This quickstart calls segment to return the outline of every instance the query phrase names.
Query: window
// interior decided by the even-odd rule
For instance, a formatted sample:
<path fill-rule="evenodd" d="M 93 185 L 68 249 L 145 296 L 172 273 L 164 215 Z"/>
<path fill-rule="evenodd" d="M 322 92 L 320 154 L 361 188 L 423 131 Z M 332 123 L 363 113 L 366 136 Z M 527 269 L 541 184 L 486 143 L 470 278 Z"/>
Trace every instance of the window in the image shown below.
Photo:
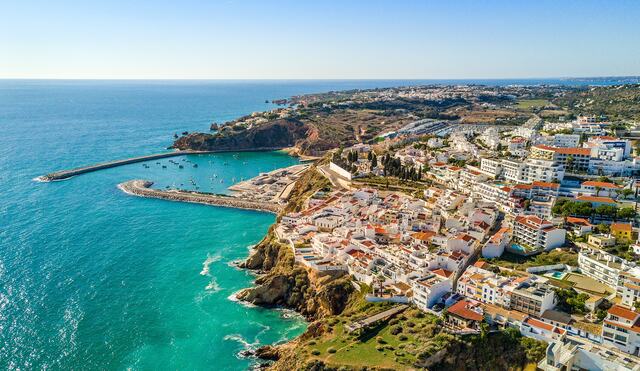
<path fill-rule="evenodd" d="M 624 342 L 626 345 L 627 338 L 621 335 L 615 335 L 615 340 L 618 341 Z"/>

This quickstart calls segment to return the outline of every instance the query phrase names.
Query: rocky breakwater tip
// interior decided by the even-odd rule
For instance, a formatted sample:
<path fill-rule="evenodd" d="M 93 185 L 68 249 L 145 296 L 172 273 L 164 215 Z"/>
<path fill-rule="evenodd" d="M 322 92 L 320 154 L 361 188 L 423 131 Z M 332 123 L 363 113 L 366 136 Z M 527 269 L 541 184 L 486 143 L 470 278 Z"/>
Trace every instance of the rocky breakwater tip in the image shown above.
<path fill-rule="evenodd" d="M 142 197 L 162 199 L 171 201 L 195 203 L 224 207 L 263 211 L 269 212 L 277 214 L 283 211 L 282 205 L 270 202 L 265 202 L 237 197 L 184 190 L 160 190 L 149 188 L 154 184 L 151 181 L 138 179 L 125 182 L 118 185 L 119 189 L 128 194 Z"/>

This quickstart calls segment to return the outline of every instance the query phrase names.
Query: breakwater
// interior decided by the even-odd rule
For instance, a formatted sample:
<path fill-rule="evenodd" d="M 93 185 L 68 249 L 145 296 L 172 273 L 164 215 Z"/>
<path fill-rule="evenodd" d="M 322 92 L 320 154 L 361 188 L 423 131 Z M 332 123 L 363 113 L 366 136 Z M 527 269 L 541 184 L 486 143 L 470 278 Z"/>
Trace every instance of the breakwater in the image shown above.
<path fill-rule="evenodd" d="M 283 206 L 272 202 L 264 202 L 229 196 L 211 194 L 192 191 L 176 190 L 158 190 L 150 188 L 153 182 L 145 180 L 131 180 L 118 185 L 119 189 L 128 194 L 144 197 L 162 199 L 172 201 L 195 203 L 217 206 L 270 212 L 276 214 L 280 213 L 283 209 Z"/>
<path fill-rule="evenodd" d="M 51 173 L 36 178 L 36 180 L 46 182 L 62 180 L 78 175 L 109 168 L 140 162 L 164 158 L 186 155 L 193 154 L 204 154 L 210 152 L 196 151 L 175 151 L 164 153 L 156 154 L 106 162 L 67 170 L 63 170 Z"/>
<path fill-rule="evenodd" d="M 251 152 L 272 151 L 282 149 L 278 147 L 266 147 L 262 148 L 258 148 L 231 150 L 224 149 L 207 151 L 183 150 L 156 154 L 129 158 L 128 159 L 118 160 L 66 170 L 57 171 L 35 178 L 35 180 L 45 182 L 57 181 L 67 179 L 75 176 L 99 170 L 106 169 L 129 164 L 148 161 L 158 159 L 186 155 L 209 154 L 231 152 Z"/>

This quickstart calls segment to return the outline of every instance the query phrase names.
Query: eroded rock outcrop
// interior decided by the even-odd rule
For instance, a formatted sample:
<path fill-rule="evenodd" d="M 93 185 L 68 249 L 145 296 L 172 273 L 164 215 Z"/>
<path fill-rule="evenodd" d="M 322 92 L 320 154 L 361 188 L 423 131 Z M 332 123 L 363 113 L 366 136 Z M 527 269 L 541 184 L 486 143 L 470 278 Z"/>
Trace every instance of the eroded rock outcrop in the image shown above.
<path fill-rule="evenodd" d="M 295 146 L 299 142 L 305 139 L 311 134 L 310 127 L 306 124 L 300 121 L 293 119 L 278 119 L 262 125 L 258 125 L 248 129 L 242 128 L 228 128 L 225 126 L 221 132 L 212 134 L 204 133 L 194 133 L 183 136 L 179 138 L 174 142 L 173 147 L 177 149 L 184 150 L 219 151 L 234 150 L 259 150 L 276 149 Z"/>
<path fill-rule="evenodd" d="M 263 273 L 255 282 L 255 286 L 241 291 L 238 295 L 238 299 L 262 306 L 280 306 L 289 308 L 294 310 L 311 320 L 341 313 L 346 306 L 350 296 L 354 291 L 349 276 L 342 272 L 317 272 L 296 264 L 293 255 L 288 246 L 279 243 L 271 234 L 255 247 L 252 255 L 240 266 L 250 269 L 257 270 Z"/>

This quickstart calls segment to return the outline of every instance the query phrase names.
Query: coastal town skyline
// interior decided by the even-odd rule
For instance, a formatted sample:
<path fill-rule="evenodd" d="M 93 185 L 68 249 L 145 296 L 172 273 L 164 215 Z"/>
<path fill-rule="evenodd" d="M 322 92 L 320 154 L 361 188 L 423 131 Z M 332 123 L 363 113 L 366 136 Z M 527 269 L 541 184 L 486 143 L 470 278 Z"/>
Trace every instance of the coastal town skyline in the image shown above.
<path fill-rule="evenodd" d="M 5 20 L 0 28 L 5 39 L 0 44 L 0 78 L 109 79 L 467 79 L 624 76 L 640 75 L 640 50 L 635 46 L 640 32 L 634 21 L 640 13 L 640 5 L 634 2 L 603 3 L 599 1 L 514 3 L 501 1 L 475 2 L 350 2 L 296 3 L 291 1 L 206 3 L 198 1 L 176 4 L 145 1 L 75 3 L 69 0 L 53 3 L 33 1 L 11 2 L 0 5 Z"/>
<path fill-rule="evenodd" d="M 383 0 L 353 1 L 236 0 L 26 1 L 0 2 L 0 114 L 0 184 L 0 370 L 289 370 L 640 371 L 640 47 L 640 1 Z"/>

